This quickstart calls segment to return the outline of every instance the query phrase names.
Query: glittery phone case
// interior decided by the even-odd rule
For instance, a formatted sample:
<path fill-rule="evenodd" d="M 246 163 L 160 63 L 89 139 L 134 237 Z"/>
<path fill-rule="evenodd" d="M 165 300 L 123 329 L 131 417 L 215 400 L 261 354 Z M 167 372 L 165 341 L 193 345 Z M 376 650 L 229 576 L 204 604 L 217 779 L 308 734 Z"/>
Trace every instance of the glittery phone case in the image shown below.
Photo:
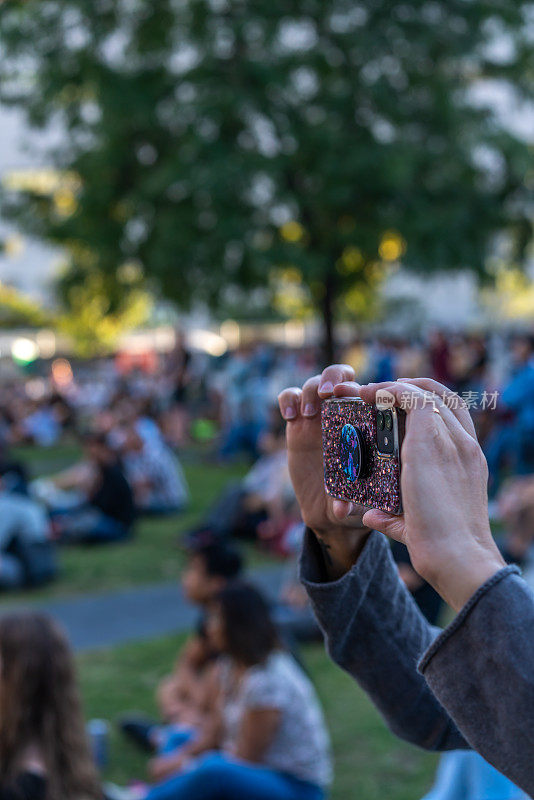
<path fill-rule="evenodd" d="M 402 511 L 400 487 L 400 449 L 404 432 L 404 412 L 392 408 L 393 416 L 394 452 L 390 455 L 384 455 L 378 452 L 376 441 L 376 406 L 365 403 L 358 398 L 341 398 L 324 401 L 322 408 L 322 427 L 324 472 L 326 492 L 335 498 L 352 501 L 367 507 L 376 508 L 399 515 Z M 345 426 L 351 426 L 359 431 L 359 439 L 364 444 L 366 462 L 364 473 L 361 477 L 354 477 L 352 462 L 353 454 L 347 444 L 345 432 L 352 429 Z"/>

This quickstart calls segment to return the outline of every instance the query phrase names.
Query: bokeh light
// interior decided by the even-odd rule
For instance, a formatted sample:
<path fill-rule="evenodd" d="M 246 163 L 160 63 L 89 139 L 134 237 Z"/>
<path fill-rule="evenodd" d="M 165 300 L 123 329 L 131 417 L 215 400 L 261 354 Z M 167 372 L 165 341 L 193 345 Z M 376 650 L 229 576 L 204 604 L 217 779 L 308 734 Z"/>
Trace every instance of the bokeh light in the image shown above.
<path fill-rule="evenodd" d="M 59 358 L 54 361 L 52 365 L 52 376 L 54 381 L 59 388 L 64 388 L 70 385 L 73 379 L 73 371 L 70 363 L 67 359 Z"/>
<path fill-rule="evenodd" d="M 394 231 L 387 231 L 382 238 L 379 247 L 379 256 L 386 261 L 397 261 L 406 251 L 406 242 L 400 234 Z"/>
<path fill-rule="evenodd" d="M 38 358 L 40 353 L 39 348 L 36 342 L 28 338 L 22 337 L 15 339 L 11 347 L 11 352 L 13 360 L 17 363 L 23 365 L 30 364 Z"/>

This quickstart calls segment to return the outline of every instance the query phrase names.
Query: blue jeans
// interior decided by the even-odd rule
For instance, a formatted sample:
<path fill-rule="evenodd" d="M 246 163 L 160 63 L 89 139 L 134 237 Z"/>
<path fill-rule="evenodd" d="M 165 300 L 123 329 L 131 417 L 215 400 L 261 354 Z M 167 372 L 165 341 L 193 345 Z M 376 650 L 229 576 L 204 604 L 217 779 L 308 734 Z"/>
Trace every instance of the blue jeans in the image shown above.
<path fill-rule="evenodd" d="M 24 567 L 19 558 L 9 553 L 0 552 L 0 589 L 13 589 L 22 587 L 25 582 L 25 572 Z"/>
<path fill-rule="evenodd" d="M 528 800 L 527 796 L 509 780 L 488 763 L 477 753 L 473 751 L 454 751 L 443 754 L 438 769 L 434 786 L 422 800 Z"/>
<path fill-rule="evenodd" d="M 88 505 L 63 512 L 54 512 L 52 516 L 61 522 L 62 530 L 60 541 L 66 543 L 72 543 L 95 544 L 121 541 L 129 537 L 131 532 L 125 525 L 113 518 L 108 516 L 98 509 Z"/>
<path fill-rule="evenodd" d="M 233 760 L 224 754 L 216 753 L 208 753 L 197 760 L 190 771 L 172 778 L 153 788 L 148 794 L 146 800 L 324 800 L 325 795 L 323 790 L 315 785 L 267 768 Z"/>
<path fill-rule="evenodd" d="M 138 506 L 136 510 L 140 516 L 159 517 L 174 515 L 184 510 L 185 506 L 185 503 L 173 506 L 154 503 L 144 506 Z"/>
<path fill-rule="evenodd" d="M 195 730 L 184 726 L 174 725 L 160 725 L 153 729 L 156 735 L 157 743 L 156 750 L 159 755 L 167 755 L 177 751 L 196 738 L 197 734 Z"/>

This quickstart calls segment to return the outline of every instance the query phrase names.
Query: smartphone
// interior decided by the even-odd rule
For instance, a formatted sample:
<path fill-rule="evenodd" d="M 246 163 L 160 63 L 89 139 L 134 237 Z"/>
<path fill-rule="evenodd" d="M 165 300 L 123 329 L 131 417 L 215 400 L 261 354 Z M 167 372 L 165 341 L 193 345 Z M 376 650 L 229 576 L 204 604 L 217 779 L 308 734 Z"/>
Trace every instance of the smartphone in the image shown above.
<path fill-rule="evenodd" d="M 369 507 L 396 514 L 402 513 L 400 477 L 401 469 L 401 449 L 405 428 L 405 412 L 398 408 L 379 409 L 373 404 L 364 403 L 360 398 L 333 398 L 322 403 L 323 460 L 326 492 L 335 498 L 350 501 Z"/>

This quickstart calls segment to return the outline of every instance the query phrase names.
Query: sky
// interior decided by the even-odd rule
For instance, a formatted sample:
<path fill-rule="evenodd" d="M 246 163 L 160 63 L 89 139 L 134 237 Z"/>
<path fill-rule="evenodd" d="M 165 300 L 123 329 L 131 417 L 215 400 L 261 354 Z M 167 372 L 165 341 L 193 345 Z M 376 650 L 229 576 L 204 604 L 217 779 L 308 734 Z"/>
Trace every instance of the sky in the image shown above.
<path fill-rule="evenodd" d="M 39 299 L 47 298 L 50 280 L 57 269 L 61 259 L 61 254 L 52 250 L 39 241 L 34 241 L 19 233 L 0 219 L 0 237 L 7 239 L 8 249 L 14 251 L 9 255 L 0 255 L 0 281 L 7 283 Z M 30 132 L 19 111 L 0 106 L 0 182 L 9 172 L 47 166 L 44 150 L 51 142 L 51 137 Z"/>

